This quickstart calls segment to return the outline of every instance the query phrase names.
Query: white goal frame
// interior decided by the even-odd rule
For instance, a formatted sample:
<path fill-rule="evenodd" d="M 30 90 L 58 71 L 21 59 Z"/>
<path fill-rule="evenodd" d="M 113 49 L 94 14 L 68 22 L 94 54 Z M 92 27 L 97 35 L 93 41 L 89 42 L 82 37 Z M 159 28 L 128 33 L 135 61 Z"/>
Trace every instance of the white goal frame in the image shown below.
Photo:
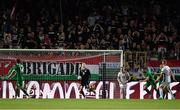
<path fill-rule="evenodd" d="M 18 52 L 23 51 L 28 51 L 43 52 L 49 52 L 47 51 L 52 52 L 102 52 L 104 55 L 104 62 L 105 60 L 105 55 L 106 57 L 107 53 L 111 52 L 109 53 L 113 52 L 117 52 L 120 53 L 120 59 L 119 64 L 120 62 L 120 68 L 123 67 L 124 59 L 123 58 L 124 54 L 123 56 L 123 50 L 89 50 L 83 49 L 85 50 L 77 49 L 79 50 L 71 49 L 0 49 L 0 53 L 2 51 L 10 51 L 8 52 L 13 51 L 20 51 Z"/>

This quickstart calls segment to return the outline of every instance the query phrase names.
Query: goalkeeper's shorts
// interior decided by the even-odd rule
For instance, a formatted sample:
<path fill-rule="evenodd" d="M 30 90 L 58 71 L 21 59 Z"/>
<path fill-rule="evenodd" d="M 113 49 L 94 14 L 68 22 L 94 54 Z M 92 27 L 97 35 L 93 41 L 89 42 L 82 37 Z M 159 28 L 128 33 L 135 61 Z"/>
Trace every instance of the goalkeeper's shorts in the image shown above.
<path fill-rule="evenodd" d="M 85 87 L 89 85 L 89 80 L 81 80 L 81 86 L 85 86 Z"/>

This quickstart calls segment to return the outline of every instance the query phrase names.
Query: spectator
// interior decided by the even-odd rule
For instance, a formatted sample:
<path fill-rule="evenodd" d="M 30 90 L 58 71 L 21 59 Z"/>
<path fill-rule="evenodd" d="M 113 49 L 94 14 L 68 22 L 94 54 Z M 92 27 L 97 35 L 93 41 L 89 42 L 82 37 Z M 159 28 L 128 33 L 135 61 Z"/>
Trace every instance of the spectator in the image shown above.
<path fill-rule="evenodd" d="M 11 42 L 12 43 L 11 37 L 12 39 L 11 33 L 4 33 L 4 37 L 3 35 L 4 39 L 3 38 L 4 43 L 3 48 L 11 48 L 12 46 Z"/>

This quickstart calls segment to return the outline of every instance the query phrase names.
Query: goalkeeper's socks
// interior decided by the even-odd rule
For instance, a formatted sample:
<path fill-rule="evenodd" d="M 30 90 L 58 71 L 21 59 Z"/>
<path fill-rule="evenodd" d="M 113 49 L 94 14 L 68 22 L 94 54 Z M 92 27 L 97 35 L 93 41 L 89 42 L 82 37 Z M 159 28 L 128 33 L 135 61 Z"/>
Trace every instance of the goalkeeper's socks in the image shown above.
<path fill-rule="evenodd" d="M 84 98 L 85 96 L 85 95 L 82 89 L 80 92 L 80 94 L 82 94 Z"/>

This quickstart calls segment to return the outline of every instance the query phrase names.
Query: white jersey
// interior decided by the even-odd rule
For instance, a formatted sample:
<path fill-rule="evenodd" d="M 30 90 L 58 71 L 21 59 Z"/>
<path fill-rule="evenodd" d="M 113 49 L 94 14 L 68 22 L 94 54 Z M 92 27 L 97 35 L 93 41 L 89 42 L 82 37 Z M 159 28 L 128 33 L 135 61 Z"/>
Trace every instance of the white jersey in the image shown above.
<path fill-rule="evenodd" d="M 122 85 L 123 83 L 123 85 L 127 83 L 128 79 L 128 75 L 126 74 L 121 73 L 123 72 L 119 72 L 118 75 L 118 80 L 119 80 Z"/>
<path fill-rule="evenodd" d="M 161 73 L 165 74 L 164 75 L 162 83 L 163 82 L 165 82 L 170 83 L 171 81 L 171 73 L 172 75 L 171 70 L 169 66 L 165 66 L 161 69 Z"/>

